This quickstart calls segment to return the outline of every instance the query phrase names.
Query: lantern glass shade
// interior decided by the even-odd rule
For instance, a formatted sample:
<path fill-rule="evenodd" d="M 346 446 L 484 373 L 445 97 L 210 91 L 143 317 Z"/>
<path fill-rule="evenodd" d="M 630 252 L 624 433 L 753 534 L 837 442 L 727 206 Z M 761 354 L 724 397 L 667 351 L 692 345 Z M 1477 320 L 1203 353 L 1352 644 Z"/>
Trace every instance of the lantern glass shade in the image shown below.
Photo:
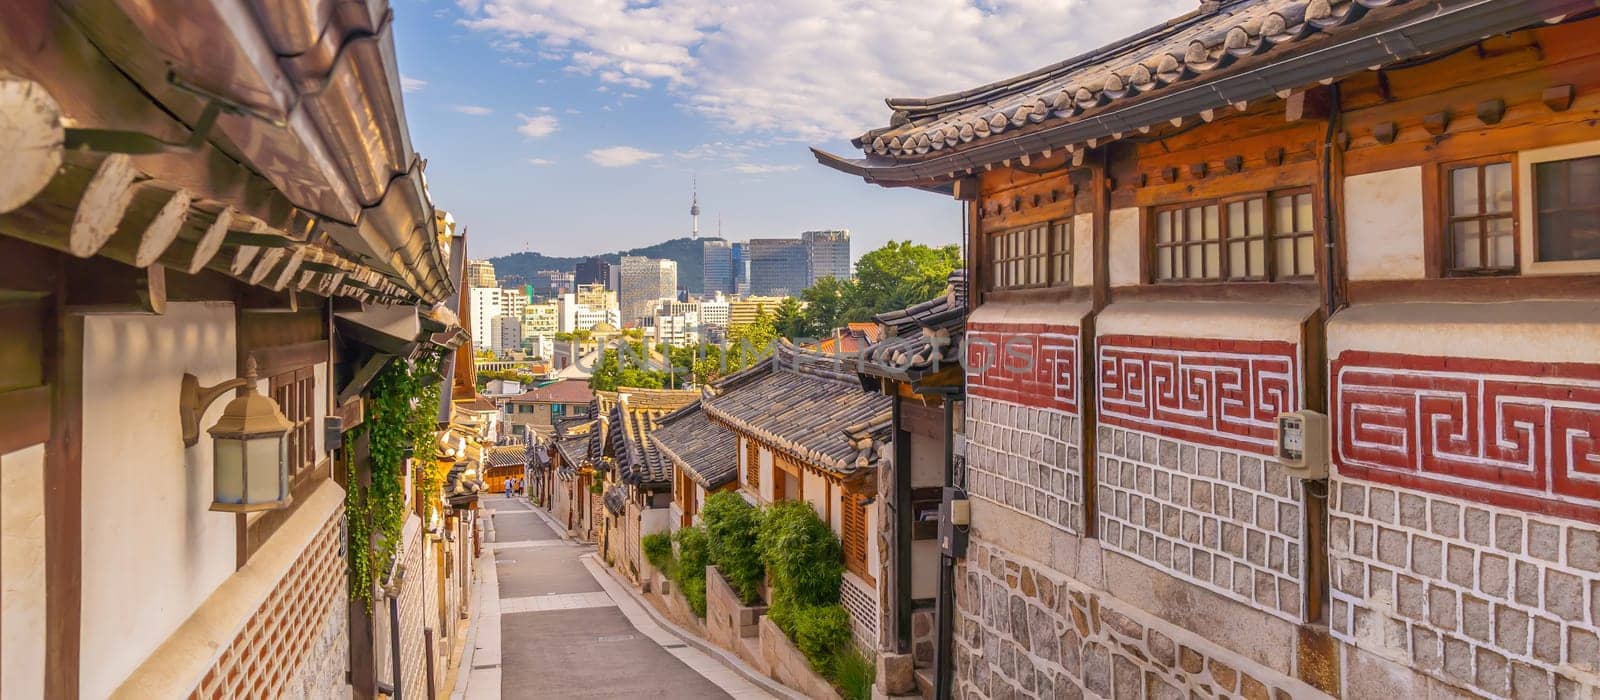
<path fill-rule="evenodd" d="M 293 426 L 271 399 L 252 390 L 229 402 L 217 424 L 208 430 L 213 439 L 214 498 L 211 510 L 233 512 L 245 512 L 285 508 L 290 502 L 286 435 Z"/>

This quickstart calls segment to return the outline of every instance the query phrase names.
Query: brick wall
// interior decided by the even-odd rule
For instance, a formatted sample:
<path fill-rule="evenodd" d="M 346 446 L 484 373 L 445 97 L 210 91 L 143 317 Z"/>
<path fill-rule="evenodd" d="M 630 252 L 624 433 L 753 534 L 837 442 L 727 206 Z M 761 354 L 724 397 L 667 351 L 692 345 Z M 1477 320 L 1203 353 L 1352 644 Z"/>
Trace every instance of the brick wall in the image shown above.
<path fill-rule="evenodd" d="M 1114 427 L 1099 428 L 1098 503 L 1101 544 L 1195 584 L 1293 621 L 1301 621 L 1306 571 L 1301 483 L 1275 462 L 1256 455 Z"/>
<path fill-rule="evenodd" d="M 1600 578 L 1600 528 L 1585 523 L 1518 511 L 1442 495 L 1340 477 L 1331 482 L 1329 547 L 1333 581 L 1332 630 L 1340 640 L 1444 681 L 1495 697 L 1568 697 L 1593 696 L 1600 687 Z"/>

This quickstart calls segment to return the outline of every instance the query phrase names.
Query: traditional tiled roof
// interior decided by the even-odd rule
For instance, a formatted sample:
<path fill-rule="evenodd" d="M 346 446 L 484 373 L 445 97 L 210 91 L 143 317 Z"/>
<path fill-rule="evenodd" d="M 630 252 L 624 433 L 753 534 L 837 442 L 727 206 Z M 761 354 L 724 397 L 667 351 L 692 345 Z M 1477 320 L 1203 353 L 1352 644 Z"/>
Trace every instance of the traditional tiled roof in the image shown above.
<path fill-rule="evenodd" d="M 522 445 L 499 445 L 489 448 L 485 457 L 486 466 L 494 467 L 522 465 L 527 464 L 527 448 Z"/>
<path fill-rule="evenodd" d="M 479 471 L 473 465 L 471 461 L 463 460 L 455 463 L 447 474 L 445 481 L 445 496 L 453 501 L 475 496 L 487 486 L 481 481 Z"/>
<path fill-rule="evenodd" d="M 587 461 L 591 464 L 599 464 L 605 452 L 605 444 L 608 432 L 611 428 L 609 413 L 616 399 L 616 392 L 597 391 L 589 408 L 592 419 L 589 433 Z"/>
<path fill-rule="evenodd" d="M 887 100 L 893 113 L 888 126 L 869 131 L 853 140 L 866 158 L 851 160 L 813 149 L 821 163 L 888 185 L 952 179 L 988 165 L 1047 154 L 1053 149 L 1066 149 L 1077 158 L 1100 142 L 1142 132 L 1170 121 L 1198 118 L 1208 121 L 1225 108 L 1248 108 L 1248 104 L 1360 71 L 1470 44 L 1481 36 L 1510 31 L 1578 11 L 1585 3 L 1562 0 L 1438 3 L 1397 0 L 1209 0 L 1197 10 L 1088 53 L 1020 75 L 964 91 L 930 98 Z"/>
<path fill-rule="evenodd" d="M 650 439 L 671 462 L 697 483 L 708 490 L 714 490 L 737 479 L 737 437 L 725 427 L 709 420 L 699 400 L 659 419 Z"/>
<path fill-rule="evenodd" d="M 575 379 L 565 379 L 532 389 L 516 396 L 506 399 L 507 402 L 520 404 L 529 403 L 556 403 L 571 404 L 592 402 L 594 394 L 585 380 Z"/>
<path fill-rule="evenodd" d="M 680 408 L 698 401 L 699 392 L 690 390 L 659 390 L 624 388 L 619 390 L 618 399 L 613 408 L 612 455 L 619 469 L 619 475 L 625 483 L 638 486 L 661 486 L 669 484 L 672 478 L 672 463 L 649 438 L 660 418 Z"/>
<path fill-rule="evenodd" d="M 842 432 L 847 428 L 864 425 L 884 425 L 876 439 L 887 439 L 892 399 L 882 394 L 862 392 L 854 371 L 839 358 L 797 348 L 786 341 L 780 341 L 776 353 L 754 366 L 721 379 L 711 386 L 714 395 L 702 402 L 708 414 L 714 419 L 766 442 L 804 463 L 843 474 L 877 463 L 877 450 L 871 441 L 854 440 Z"/>
<path fill-rule="evenodd" d="M 864 382 L 869 378 L 886 378 L 904 381 L 914 381 L 926 374 L 939 371 L 943 367 L 960 366 L 966 315 L 966 271 L 962 269 L 951 273 L 946 291 L 943 295 L 907 308 L 877 315 L 875 319 L 883 329 L 883 340 L 865 349 L 858 366 Z"/>
<path fill-rule="evenodd" d="M 586 434 L 573 437 L 558 439 L 555 444 L 556 448 L 562 459 L 562 465 L 557 471 L 557 475 L 564 480 L 569 480 L 575 476 L 578 468 L 586 462 L 589 436 Z"/>

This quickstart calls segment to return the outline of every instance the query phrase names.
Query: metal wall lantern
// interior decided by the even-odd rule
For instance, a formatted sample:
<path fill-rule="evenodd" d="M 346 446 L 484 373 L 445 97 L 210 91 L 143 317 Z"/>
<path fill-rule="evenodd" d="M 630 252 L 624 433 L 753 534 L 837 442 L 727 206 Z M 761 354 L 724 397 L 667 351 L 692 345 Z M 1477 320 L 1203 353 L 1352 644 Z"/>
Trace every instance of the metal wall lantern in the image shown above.
<path fill-rule="evenodd" d="M 245 375 L 210 387 L 200 387 L 197 378 L 189 373 L 184 376 L 181 404 L 185 445 L 197 444 L 200 417 L 209 405 L 229 390 L 247 389 L 225 406 L 222 417 L 207 431 L 213 438 L 213 503 L 210 510 L 228 512 L 249 512 L 284 508 L 290 504 L 286 434 L 294 427 L 272 399 L 257 392 L 255 364 L 252 358 L 247 363 Z"/>

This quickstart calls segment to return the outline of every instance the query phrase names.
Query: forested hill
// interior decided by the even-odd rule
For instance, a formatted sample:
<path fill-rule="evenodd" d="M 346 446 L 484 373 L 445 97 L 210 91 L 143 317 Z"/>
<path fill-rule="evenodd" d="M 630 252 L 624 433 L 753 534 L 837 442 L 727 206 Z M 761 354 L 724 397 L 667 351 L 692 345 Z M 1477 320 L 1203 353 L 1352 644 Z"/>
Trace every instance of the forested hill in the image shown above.
<path fill-rule="evenodd" d="M 703 239 L 678 238 L 646 247 L 597 255 L 614 264 L 624 255 L 674 260 L 677 264 L 678 285 L 692 293 L 702 292 L 702 281 Z M 553 257 L 533 252 L 524 252 L 489 259 L 495 268 L 496 278 L 505 286 L 528 283 L 536 271 L 547 270 L 573 272 L 577 264 L 589 257 Z"/>

